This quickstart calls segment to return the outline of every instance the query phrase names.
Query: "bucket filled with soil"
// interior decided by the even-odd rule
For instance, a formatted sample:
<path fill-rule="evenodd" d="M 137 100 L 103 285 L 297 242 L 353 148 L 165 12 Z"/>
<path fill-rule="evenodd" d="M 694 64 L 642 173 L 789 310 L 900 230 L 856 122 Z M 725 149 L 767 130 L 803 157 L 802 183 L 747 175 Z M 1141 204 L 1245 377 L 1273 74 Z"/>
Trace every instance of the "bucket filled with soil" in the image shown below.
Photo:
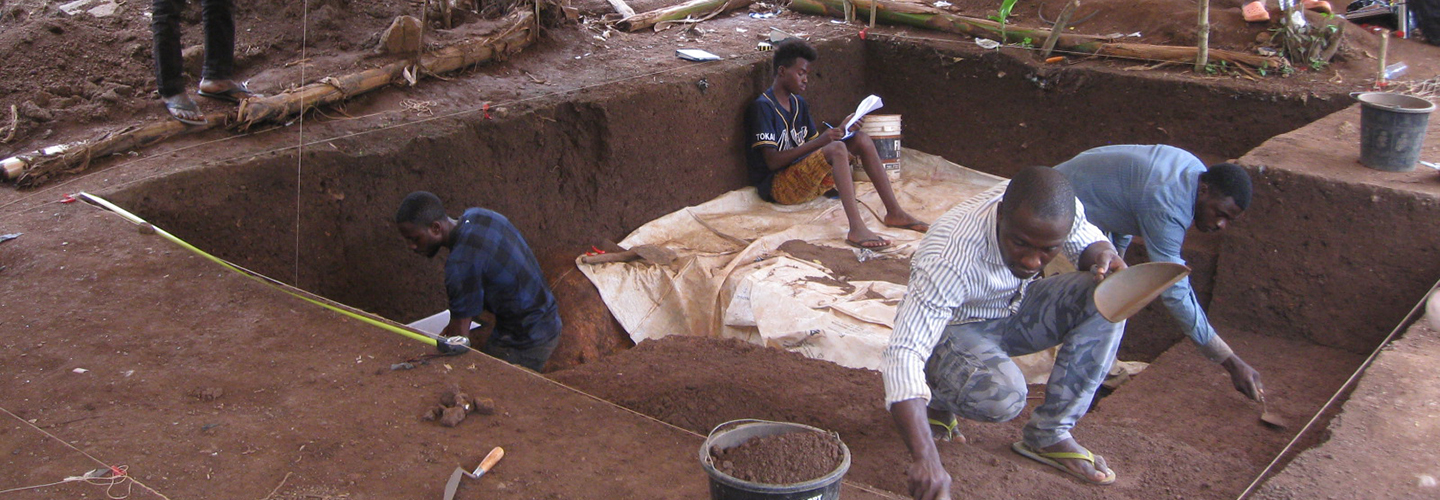
<path fill-rule="evenodd" d="M 835 433 L 800 424 L 759 420 L 737 420 L 721 424 L 712 431 L 699 452 L 699 460 L 710 478 L 711 500 L 811 500 L 815 499 L 832 500 L 839 498 L 841 480 L 850 467 L 850 451 Z"/>

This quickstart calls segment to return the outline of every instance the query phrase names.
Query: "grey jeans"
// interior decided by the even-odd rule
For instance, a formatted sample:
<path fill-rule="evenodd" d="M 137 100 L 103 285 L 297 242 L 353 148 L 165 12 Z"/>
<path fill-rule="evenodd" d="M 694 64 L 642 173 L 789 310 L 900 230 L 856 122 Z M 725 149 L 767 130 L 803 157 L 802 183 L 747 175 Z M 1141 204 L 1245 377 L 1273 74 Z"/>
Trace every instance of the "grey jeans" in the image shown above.
<path fill-rule="evenodd" d="M 925 372 L 932 391 L 931 408 L 950 412 L 971 420 L 997 422 L 1013 419 L 1024 409 L 1028 392 L 1024 376 L 1010 357 L 1038 352 L 1059 345 L 1056 361 L 1047 385 L 1044 401 L 1034 412 L 1024 430 L 1025 443 L 1033 447 L 1046 447 L 1071 438 L 1070 431 L 1085 413 L 1110 367 L 1123 333 L 1123 323 L 1110 323 L 1098 314 L 1091 299 L 1095 284 L 1090 272 L 1073 272 L 1040 280 L 1030 285 L 1015 314 L 1005 318 L 949 326 L 927 362 Z"/>

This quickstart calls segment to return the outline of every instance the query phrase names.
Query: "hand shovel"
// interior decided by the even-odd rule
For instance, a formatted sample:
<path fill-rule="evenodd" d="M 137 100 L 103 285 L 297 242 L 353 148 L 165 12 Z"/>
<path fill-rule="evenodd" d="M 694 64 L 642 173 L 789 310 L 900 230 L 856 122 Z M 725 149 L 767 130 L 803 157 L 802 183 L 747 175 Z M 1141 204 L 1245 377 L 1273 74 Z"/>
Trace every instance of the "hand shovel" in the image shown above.
<path fill-rule="evenodd" d="M 453 500 L 458 490 L 462 477 L 468 477 L 472 479 L 478 479 L 487 473 L 504 455 L 504 450 L 500 447 L 495 447 L 482 461 L 474 471 L 470 472 L 458 467 L 454 470 L 446 485 L 444 493 L 444 500 Z"/>
<path fill-rule="evenodd" d="M 1288 425 L 1283 418 L 1277 414 L 1269 411 L 1263 391 L 1257 393 L 1259 401 L 1262 405 L 1262 413 L 1259 418 L 1262 423 L 1268 427 L 1279 430 L 1285 429 Z"/>
<path fill-rule="evenodd" d="M 594 264 L 614 262 L 625 262 L 642 259 L 651 263 L 659 265 L 668 265 L 676 259 L 677 255 L 673 250 L 662 246 L 645 244 L 635 246 L 630 249 L 617 252 L 612 252 L 596 255 L 587 255 L 580 258 L 581 262 L 587 264 Z"/>
<path fill-rule="evenodd" d="M 1098 312 L 1107 320 L 1114 323 L 1122 321 L 1137 313 L 1164 291 L 1189 274 L 1190 269 L 1182 264 L 1165 262 L 1150 262 L 1129 267 L 1111 274 L 1095 287 L 1093 299 Z"/>

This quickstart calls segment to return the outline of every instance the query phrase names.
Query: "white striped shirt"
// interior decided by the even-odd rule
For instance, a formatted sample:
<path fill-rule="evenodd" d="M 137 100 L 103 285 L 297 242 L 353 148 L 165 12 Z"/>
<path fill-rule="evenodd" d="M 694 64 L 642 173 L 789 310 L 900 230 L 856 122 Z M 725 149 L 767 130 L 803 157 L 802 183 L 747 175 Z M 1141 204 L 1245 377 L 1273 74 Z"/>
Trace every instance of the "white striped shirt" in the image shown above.
<path fill-rule="evenodd" d="M 952 208 L 932 225 L 912 257 L 908 291 L 899 306 L 891 340 L 883 355 L 882 371 L 888 407 L 897 402 L 917 398 L 929 401 L 931 394 L 924 375 L 924 366 L 947 325 L 1003 318 L 1015 313 L 1028 285 L 1039 278 L 1017 279 L 1005 264 L 996 235 L 997 209 L 1007 185 L 1006 181 Z M 1072 262 L 1078 262 L 1080 254 L 1090 245 L 1106 239 L 1099 229 L 1086 221 L 1082 206 L 1077 199 L 1074 223 L 1061 251 Z"/>

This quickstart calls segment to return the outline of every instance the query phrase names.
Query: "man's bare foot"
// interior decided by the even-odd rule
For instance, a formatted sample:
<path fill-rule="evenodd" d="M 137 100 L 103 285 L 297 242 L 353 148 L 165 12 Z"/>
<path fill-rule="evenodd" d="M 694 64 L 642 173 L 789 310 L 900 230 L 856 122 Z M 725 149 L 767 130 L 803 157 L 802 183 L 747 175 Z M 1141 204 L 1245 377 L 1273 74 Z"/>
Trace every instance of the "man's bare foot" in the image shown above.
<path fill-rule="evenodd" d="M 847 234 L 846 243 L 859 248 L 875 250 L 881 249 L 889 247 L 892 243 L 876 234 L 867 228 L 862 227 L 858 229 L 853 229 Z"/>
<path fill-rule="evenodd" d="M 1098 455 L 1094 455 L 1094 463 L 1078 458 L 1061 458 L 1051 457 L 1051 459 L 1062 464 L 1073 473 L 1084 476 L 1089 478 L 1090 482 L 1099 484 L 1104 482 L 1114 474 L 1109 468 L 1104 458 Z M 1072 438 L 1039 450 L 1045 453 L 1063 452 L 1085 454 L 1089 451 L 1081 446 Z"/>
<path fill-rule="evenodd" d="M 199 109 L 195 102 L 189 98 L 187 94 L 183 92 L 172 96 L 162 98 L 162 100 L 167 110 L 176 120 L 186 124 L 195 125 L 203 125 L 207 123 L 204 115 Z"/>
<path fill-rule="evenodd" d="M 884 224 L 889 227 L 907 229 L 923 233 L 928 232 L 930 225 L 917 219 L 905 212 L 900 212 L 887 214 L 883 220 Z"/>

